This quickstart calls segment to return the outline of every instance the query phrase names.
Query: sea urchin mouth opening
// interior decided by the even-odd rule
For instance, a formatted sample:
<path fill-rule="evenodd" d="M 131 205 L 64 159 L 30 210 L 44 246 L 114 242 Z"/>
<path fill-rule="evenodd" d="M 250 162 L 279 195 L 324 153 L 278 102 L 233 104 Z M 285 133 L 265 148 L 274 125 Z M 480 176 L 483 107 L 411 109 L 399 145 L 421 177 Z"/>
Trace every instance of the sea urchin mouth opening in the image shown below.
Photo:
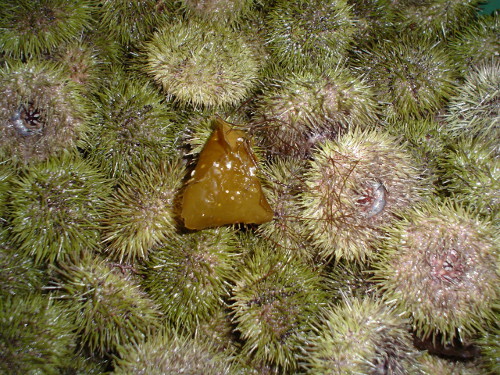
<path fill-rule="evenodd" d="M 455 249 L 451 248 L 451 249 L 445 251 L 441 254 L 435 254 L 431 255 L 429 261 L 431 268 L 431 275 L 433 279 L 439 282 L 455 283 L 461 280 L 461 276 L 465 273 L 464 265 L 461 258 L 459 253 Z"/>
<path fill-rule="evenodd" d="M 43 130 L 45 126 L 45 122 L 42 114 L 39 109 L 33 105 L 30 101 L 27 105 L 21 105 L 14 113 L 11 119 L 12 123 L 14 127 L 20 135 L 24 136 L 28 136 L 36 134 L 40 134 Z"/>
<path fill-rule="evenodd" d="M 383 211 L 386 205 L 387 201 L 387 195 L 388 193 L 384 185 L 379 181 L 375 181 L 364 191 L 356 201 L 356 204 L 359 208 L 363 216 L 367 219 L 378 215 Z"/>

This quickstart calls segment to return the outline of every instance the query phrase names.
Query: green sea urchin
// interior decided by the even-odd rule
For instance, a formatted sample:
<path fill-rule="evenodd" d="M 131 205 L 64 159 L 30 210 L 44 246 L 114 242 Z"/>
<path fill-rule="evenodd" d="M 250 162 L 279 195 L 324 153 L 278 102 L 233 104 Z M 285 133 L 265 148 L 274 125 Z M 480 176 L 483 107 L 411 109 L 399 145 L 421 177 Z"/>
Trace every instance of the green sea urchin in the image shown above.
<path fill-rule="evenodd" d="M 239 104 L 246 96 L 256 81 L 258 66 L 257 60 L 253 55 L 252 50 L 241 36 L 226 26 L 220 24 L 192 21 L 178 22 L 164 27 L 153 35 L 151 40 L 145 43 L 144 50 L 145 65 L 142 69 L 162 87 L 167 95 L 174 98 L 177 102 L 198 107 L 213 107 L 220 108 Z"/>
<path fill-rule="evenodd" d="M 53 158 L 32 166 L 14 179 L 12 183 L 13 189 L 8 207 L 11 226 L 10 236 L 21 252 L 32 255 L 37 263 L 42 262 L 60 260 L 70 254 L 74 255 L 97 248 L 100 240 L 100 233 L 98 229 L 98 222 L 102 216 L 102 206 L 110 191 L 109 184 L 98 171 L 79 157 L 64 156 L 60 158 Z"/>
<path fill-rule="evenodd" d="M 0 159 L 9 160 L 16 164 L 27 164 L 45 159 L 65 151 L 75 151 L 86 127 L 86 117 L 88 108 L 87 101 L 83 97 L 77 84 L 71 80 L 70 76 L 52 63 L 32 60 L 26 63 L 15 61 L 8 62 L 0 71 L 0 90 L 2 94 L 0 100 Z"/>
<path fill-rule="evenodd" d="M 8 55 L 17 58 L 27 58 L 40 55 L 55 49 L 61 44 L 77 39 L 82 32 L 90 25 L 93 0 L 76 0 L 72 1 L 64 0 L 1 0 L 0 5 L 0 49 Z"/>
<path fill-rule="evenodd" d="M 169 162 L 161 161 L 156 163 L 144 162 L 130 168 L 129 174 L 119 181 L 118 186 L 104 207 L 104 212 L 101 227 L 104 246 L 111 256 L 128 262 L 146 258 L 150 249 L 155 246 L 160 244 L 174 233 L 176 227 L 175 218 L 175 201 L 184 177 L 184 168 L 179 161 Z"/>
<path fill-rule="evenodd" d="M 492 60 L 480 63 L 471 69 L 470 69 L 465 78 L 465 82 L 458 86 L 457 91 L 450 99 L 446 112 L 443 117 L 445 121 L 443 125 L 444 130 L 454 137 L 465 136 L 481 136 L 496 139 L 500 137 L 500 59 L 492 59 Z"/>
<path fill-rule="evenodd" d="M 362 299 L 349 297 L 345 299 L 340 307 L 326 311 L 324 320 L 319 320 L 315 328 L 315 334 L 311 341 L 311 345 L 307 348 L 308 356 L 305 366 L 308 370 L 308 374 L 329 374 L 344 375 L 367 374 L 418 374 L 417 357 L 419 352 L 413 346 L 411 336 L 408 330 L 408 321 L 386 306 L 381 302 L 368 298 Z"/>
<path fill-rule="evenodd" d="M 430 201 L 403 214 L 403 219 L 386 228 L 388 235 L 382 243 L 380 256 L 374 266 L 375 280 L 385 301 L 392 305 L 396 305 L 412 319 L 412 324 L 419 337 L 436 339 L 439 335 L 443 343 L 449 342 L 456 337 L 465 339 L 475 333 L 491 320 L 493 313 L 492 308 L 499 298 L 498 251 L 498 239 L 494 228 L 485 220 L 481 220 L 464 208 L 450 202 Z"/>
<path fill-rule="evenodd" d="M 149 82 L 133 77 L 128 76 L 122 71 L 115 68 L 112 72 L 112 79 L 100 89 L 93 101 L 95 112 L 92 127 L 86 142 L 86 150 L 89 159 L 94 161 L 111 177 L 127 176 L 135 166 L 143 162 L 158 162 L 162 160 L 167 160 L 178 153 L 178 134 L 180 130 L 175 121 L 175 116 L 171 107 Z"/>
<path fill-rule="evenodd" d="M 74 332 L 75 328 L 71 322 L 68 314 L 63 307 L 61 303 L 52 301 L 47 297 L 37 293 L 30 295 L 17 295 L 0 299 L 0 374 L 60 374 L 61 369 L 66 366 L 68 360 L 74 357 L 77 342 L 77 338 Z"/>
<path fill-rule="evenodd" d="M 293 68 L 311 65 L 319 65 L 323 67 L 335 65 L 338 61 L 344 57 L 353 40 L 353 36 L 355 32 L 355 20 L 345 0 L 278 0 L 267 16 L 267 43 L 271 54 L 277 62 L 285 66 Z"/>
<path fill-rule="evenodd" d="M 430 38 L 410 36 L 391 40 L 385 40 L 375 43 L 362 53 L 361 52 L 356 64 L 361 74 L 366 74 L 367 82 L 373 86 L 388 115 L 405 118 L 412 117 L 426 117 L 435 113 L 444 106 L 445 102 L 454 92 L 454 87 L 457 74 L 456 68 L 443 45 Z"/>
<path fill-rule="evenodd" d="M 192 233 L 175 235 L 168 243 L 152 251 L 141 272 L 144 276 L 144 287 L 160 306 L 172 325 L 192 333 L 200 322 L 206 321 L 224 305 L 224 300 L 229 297 L 230 284 L 239 251 L 234 229 L 224 228 L 208 229 Z"/>
<path fill-rule="evenodd" d="M 374 124 L 379 115 L 374 93 L 363 80 L 352 75 L 345 65 L 340 64 L 334 68 L 320 70 L 312 69 L 298 73 L 287 74 L 282 80 L 274 79 L 271 84 L 265 87 L 261 95 L 257 97 L 251 127 L 263 140 L 263 144 L 269 152 L 278 155 L 304 156 L 309 154 L 311 149 L 318 143 L 327 139 L 334 139 L 351 127 L 357 127 L 365 128 Z"/>
<path fill-rule="evenodd" d="M 101 355 L 114 353 L 127 344 L 137 345 L 157 330 L 160 325 L 161 313 L 152 300 L 139 288 L 139 284 L 133 275 L 123 273 L 117 268 L 112 267 L 97 256 L 87 254 L 80 258 L 60 263 L 54 270 L 54 278 L 52 287 L 55 291 L 55 298 L 59 298 L 65 301 L 66 310 L 70 315 L 83 344 L 92 353 Z"/>
<path fill-rule="evenodd" d="M 298 368 L 298 357 L 303 347 L 307 345 L 307 336 L 316 315 L 327 303 L 327 292 L 320 274 L 298 258 L 290 255 L 269 243 L 257 240 L 252 247 L 254 251 L 247 258 L 245 263 L 238 271 L 236 275 L 231 308 L 234 314 L 234 320 L 243 340 L 242 355 L 257 363 L 277 366 L 283 373 Z"/>
<path fill-rule="evenodd" d="M 326 141 L 314 153 L 310 168 L 305 175 L 305 188 L 301 195 L 301 202 L 304 228 L 311 240 L 319 249 L 323 257 L 328 258 L 333 255 L 338 259 L 343 258 L 350 261 L 364 262 L 373 256 L 373 244 L 382 234 L 380 227 L 393 221 L 397 211 L 410 207 L 420 200 L 425 192 L 425 181 L 421 179 L 420 173 L 410 154 L 391 136 L 386 133 L 372 130 L 368 131 L 354 130 L 341 137 L 336 142 Z"/>

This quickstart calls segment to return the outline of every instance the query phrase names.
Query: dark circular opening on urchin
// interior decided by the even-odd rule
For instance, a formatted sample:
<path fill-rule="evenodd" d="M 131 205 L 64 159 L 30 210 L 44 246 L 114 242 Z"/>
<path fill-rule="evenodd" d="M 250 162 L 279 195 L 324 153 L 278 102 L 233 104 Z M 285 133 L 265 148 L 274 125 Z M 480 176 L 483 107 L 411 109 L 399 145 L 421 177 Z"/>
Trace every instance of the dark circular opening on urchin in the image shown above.
<path fill-rule="evenodd" d="M 11 118 L 13 126 L 20 135 L 27 136 L 43 133 L 42 132 L 46 124 L 42 111 L 38 108 L 31 102 L 27 102 L 29 103 L 20 105 Z"/>

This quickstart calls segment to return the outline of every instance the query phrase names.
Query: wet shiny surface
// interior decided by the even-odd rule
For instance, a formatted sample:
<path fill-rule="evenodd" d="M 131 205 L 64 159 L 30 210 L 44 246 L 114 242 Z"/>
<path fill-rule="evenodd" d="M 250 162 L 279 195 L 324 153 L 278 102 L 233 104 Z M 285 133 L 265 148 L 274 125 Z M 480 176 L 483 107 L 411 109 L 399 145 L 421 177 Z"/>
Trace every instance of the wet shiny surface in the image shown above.
<path fill-rule="evenodd" d="M 201 229 L 235 223 L 260 224 L 272 220 L 273 212 L 262 191 L 260 181 L 256 175 L 257 165 L 246 135 L 243 131 L 232 129 L 230 124 L 220 119 L 215 119 L 215 129 L 200 154 L 198 162 L 184 191 L 181 216 L 187 229 Z"/>

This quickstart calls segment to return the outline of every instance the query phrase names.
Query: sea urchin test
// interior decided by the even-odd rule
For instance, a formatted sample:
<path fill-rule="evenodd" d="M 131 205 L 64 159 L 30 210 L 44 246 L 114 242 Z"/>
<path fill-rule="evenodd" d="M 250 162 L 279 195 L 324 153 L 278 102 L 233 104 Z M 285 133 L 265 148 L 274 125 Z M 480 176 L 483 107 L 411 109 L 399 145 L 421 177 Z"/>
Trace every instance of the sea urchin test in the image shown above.
<path fill-rule="evenodd" d="M 190 229 L 199 229 L 237 223 L 254 224 L 260 224 L 272 220 L 273 212 L 262 191 L 259 179 L 256 175 L 257 165 L 247 137 L 243 131 L 232 129 L 230 124 L 217 117 L 214 121 L 214 131 L 208 140 L 200 154 L 198 162 L 188 182 L 183 195 L 181 216 L 184 220 L 184 225 Z"/>

